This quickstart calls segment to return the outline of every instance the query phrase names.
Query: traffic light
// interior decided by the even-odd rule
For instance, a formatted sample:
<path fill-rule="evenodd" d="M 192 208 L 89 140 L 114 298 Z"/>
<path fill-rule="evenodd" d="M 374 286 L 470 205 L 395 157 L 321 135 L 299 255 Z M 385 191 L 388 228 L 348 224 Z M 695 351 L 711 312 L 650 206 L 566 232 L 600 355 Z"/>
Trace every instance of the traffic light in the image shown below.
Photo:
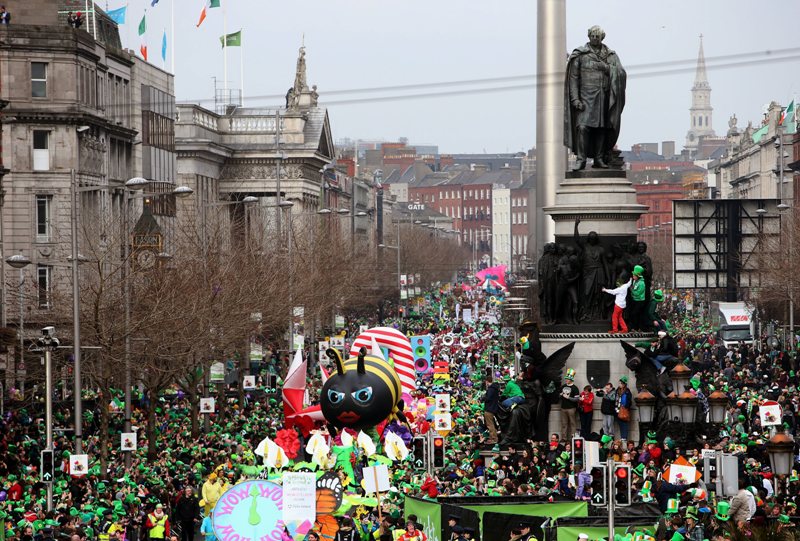
<path fill-rule="evenodd" d="M 571 464 L 573 473 L 577 471 L 576 467 L 576 463 L 581 464 L 581 469 L 585 469 L 587 465 L 585 453 L 585 440 L 581 437 L 573 437 L 572 442 L 572 460 Z"/>
<path fill-rule="evenodd" d="M 445 441 L 443 437 L 439 436 L 434 436 L 432 439 L 432 464 L 434 468 L 443 468 L 445 465 Z"/>
<path fill-rule="evenodd" d="M 54 466 L 54 454 L 53 450 L 41 450 L 41 468 L 40 481 L 47 483 L 52 483 L 54 479 L 54 475 L 55 471 Z"/>
<path fill-rule="evenodd" d="M 631 470 L 630 465 L 624 464 L 626 465 L 614 465 L 614 472 L 612 481 L 614 500 L 617 506 L 631 506 Z"/>
<path fill-rule="evenodd" d="M 591 502 L 594 506 L 601 507 L 607 507 L 607 493 L 606 489 L 607 485 L 606 479 L 607 467 L 602 466 L 592 468 L 591 472 L 592 478 L 592 482 L 591 487 L 592 491 Z"/>
<path fill-rule="evenodd" d="M 266 390 L 266 395 L 274 395 L 278 393 L 278 385 L 277 381 L 278 379 L 278 375 L 272 372 L 267 373 Z"/>
<path fill-rule="evenodd" d="M 425 436 L 417 436 L 412 440 L 413 464 L 414 468 L 418 470 L 422 470 L 426 469 L 427 461 L 427 442 Z"/>
<path fill-rule="evenodd" d="M 401 318 L 402 320 L 405 316 L 405 308 L 403 307 L 399 307 L 398 312 L 400 320 Z"/>

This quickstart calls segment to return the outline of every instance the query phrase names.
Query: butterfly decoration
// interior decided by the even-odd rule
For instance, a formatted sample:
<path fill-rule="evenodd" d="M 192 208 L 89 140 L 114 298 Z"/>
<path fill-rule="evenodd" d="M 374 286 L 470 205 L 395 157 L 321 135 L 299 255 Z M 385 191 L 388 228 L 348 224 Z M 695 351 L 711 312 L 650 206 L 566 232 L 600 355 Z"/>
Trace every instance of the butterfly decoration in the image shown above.
<path fill-rule="evenodd" d="M 322 539 L 333 540 L 338 532 L 339 528 L 338 522 L 333 514 L 339 507 L 342 503 L 344 490 L 341 482 L 338 476 L 332 472 L 326 472 L 317 480 L 316 489 L 316 518 L 314 529 L 319 532 Z"/>

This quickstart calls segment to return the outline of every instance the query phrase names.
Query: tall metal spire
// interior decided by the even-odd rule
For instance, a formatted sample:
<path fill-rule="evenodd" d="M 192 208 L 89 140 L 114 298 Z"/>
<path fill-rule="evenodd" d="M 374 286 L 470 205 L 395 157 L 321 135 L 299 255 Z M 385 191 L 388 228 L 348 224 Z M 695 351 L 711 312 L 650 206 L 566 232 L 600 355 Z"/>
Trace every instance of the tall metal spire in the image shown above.
<path fill-rule="evenodd" d="M 710 87 L 707 76 L 705 59 L 703 45 L 703 35 L 699 34 L 700 41 L 696 71 L 693 89 L 707 89 Z"/>

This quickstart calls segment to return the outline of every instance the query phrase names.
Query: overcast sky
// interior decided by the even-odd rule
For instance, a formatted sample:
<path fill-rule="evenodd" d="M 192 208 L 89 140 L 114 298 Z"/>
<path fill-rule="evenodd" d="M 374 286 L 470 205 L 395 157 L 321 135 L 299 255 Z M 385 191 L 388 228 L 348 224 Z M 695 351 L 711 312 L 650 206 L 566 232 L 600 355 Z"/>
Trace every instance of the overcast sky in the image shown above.
<path fill-rule="evenodd" d="M 328 105 L 334 140 L 346 137 L 367 139 L 408 137 L 412 143 L 438 144 L 441 152 L 514 152 L 535 146 L 535 90 L 532 76 L 536 69 L 536 0 L 407 0 L 400 2 L 369 0 L 226 0 L 227 32 L 243 29 L 245 106 L 276 106 L 293 82 L 297 50 L 305 34 L 309 83 L 318 85 L 321 103 L 335 102 Z M 800 44 L 797 40 L 800 8 L 798 0 L 674 0 L 667 2 L 632 0 L 567 0 L 567 50 L 585 44 L 587 28 L 597 23 L 607 31 L 606 44 L 618 54 L 629 75 L 620 145 L 625 150 L 635 143 L 674 140 L 681 149 L 689 124 L 690 91 L 701 32 L 709 67 L 715 132 L 724 135 L 730 115 L 736 112 L 740 127 L 760 121 L 762 108 L 772 100 L 785 104 L 800 92 Z M 138 51 L 141 40 L 135 30 L 147 6 L 149 59 L 160 66 L 161 36 L 165 29 L 176 53 L 176 99 L 202 102 L 213 109 L 213 79 L 223 79 L 223 56 L 218 37 L 223 33 L 223 9 L 211 9 L 201 28 L 195 28 L 204 0 L 162 0 L 153 8 L 148 0 L 107 0 L 110 9 L 129 3 L 128 24 L 120 28 L 125 45 Z M 228 78 L 232 87 L 240 87 L 240 50 L 228 49 Z M 463 82 L 478 79 L 498 79 L 485 84 L 424 86 L 433 83 Z M 175 40 L 170 31 L 170 2 L 175 2 Z M 387 86 L 388 90 L 358 93 L 326 92 L 359 90 Z M 411 99 L 407 96 L 421 93 L 429 95 Z M 420 88 L 393 88 L 413 84 Z"/>

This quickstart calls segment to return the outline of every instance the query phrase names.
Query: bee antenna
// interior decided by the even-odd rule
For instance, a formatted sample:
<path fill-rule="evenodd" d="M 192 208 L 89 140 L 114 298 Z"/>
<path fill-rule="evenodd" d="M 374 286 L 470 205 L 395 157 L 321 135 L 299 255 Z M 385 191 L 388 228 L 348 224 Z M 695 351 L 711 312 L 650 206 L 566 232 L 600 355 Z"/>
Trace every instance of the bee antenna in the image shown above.
<path fill-rule="evenodd" d="M 365 347 L 362 347 L 359 351 L 357 362 L 357 371 L 360 375 L 365 373 L 365 358 L 367 351 Z"/>
<path fill-rule="evenodd" d="M 344 375 L 344 370 L 342 361 L 341 356 L 338 351 L 334 348 L 328 348 L 326 351 L 326 355 L 334 360 L 336 366 L 337 372 L 340 376 Z"/>

